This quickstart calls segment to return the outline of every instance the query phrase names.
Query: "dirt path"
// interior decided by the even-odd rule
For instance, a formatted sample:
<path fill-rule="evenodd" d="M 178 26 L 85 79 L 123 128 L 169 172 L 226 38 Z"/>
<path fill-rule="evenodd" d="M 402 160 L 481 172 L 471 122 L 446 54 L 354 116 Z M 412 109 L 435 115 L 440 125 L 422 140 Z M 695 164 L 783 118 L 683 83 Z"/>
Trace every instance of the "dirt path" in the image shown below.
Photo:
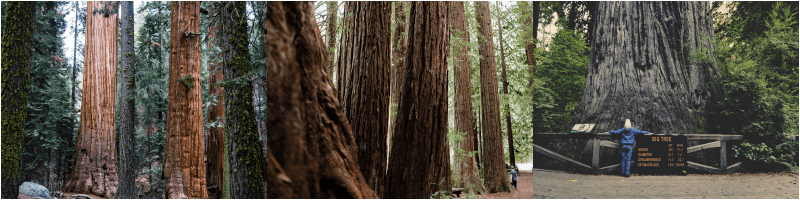
<path fill-rule="evenodd" d="M 798 173 L 746 174 L 708 175 L 664 176 L 633 176 L 629 178 L 613 175 L 593 175 L 575 174 L 564 172 L 534 169 L 531 176 L 534 177 L 532 198 L 573 198 L 577 199 L 586 198 L 592 199 L 601 198 L 633 199 L 650 198 L 664 199 L 673 198 L 722 198 L 726 199 L 741 198 L 753 199 L 758 198 L 785 198 L 798 199 L 800 191 L 798 187 Z"/>
<path fill-rule="evenodd" d="M 517 192 L 513 193 L 492 193 L 494 194 L 481 195 L 481 198 L 486 199 L 530 199 L 533 195 L 533 177 L 531 171 L 521 171 L 518 175 Z"/>

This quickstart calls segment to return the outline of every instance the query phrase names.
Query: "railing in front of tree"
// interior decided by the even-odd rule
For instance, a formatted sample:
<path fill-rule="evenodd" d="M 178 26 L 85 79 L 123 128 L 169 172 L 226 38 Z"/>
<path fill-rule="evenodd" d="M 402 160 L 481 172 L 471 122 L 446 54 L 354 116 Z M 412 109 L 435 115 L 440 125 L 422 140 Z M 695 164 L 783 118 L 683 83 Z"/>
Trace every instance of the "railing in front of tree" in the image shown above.
<path fill-rule="evenodd" d="M 535 151 L 561 162 L 569 164 L 581 170 L 596 174 L 605 174 L 610 172 L 619 170 L 621 165 L 617 164 L 604 167 L 600 167 L 600 146 L 605 147 L 619 149 L 620 144 L 608 140 L 614 138 L 609 132 L 595 134 L 579 133 L 535 133 L 533 138 L 552 139 L 591 139 L 593 148 L 592 153 L 592 166 L 587 165 L 546 149 L 533 143 L 532 145 Z M 721 174 L 728 173 L 742 166 L 742 161 L 731 165 L 727 165 L 727 141 L 740 140 L 744 139 L 742 135 L 703 134 L 682 134 L 686 136 L 688 141 L 714 141 L 707 143 L 686 148 L 686 153 L 693 153 L 701 150 L 715 148 L 720 148 L 720 164 L 719 168 L 709 166 L 689 161 L 687 161 L 687 167 L 712 173 Z M 636 161 L 631 161 L 632 165 Z"/>

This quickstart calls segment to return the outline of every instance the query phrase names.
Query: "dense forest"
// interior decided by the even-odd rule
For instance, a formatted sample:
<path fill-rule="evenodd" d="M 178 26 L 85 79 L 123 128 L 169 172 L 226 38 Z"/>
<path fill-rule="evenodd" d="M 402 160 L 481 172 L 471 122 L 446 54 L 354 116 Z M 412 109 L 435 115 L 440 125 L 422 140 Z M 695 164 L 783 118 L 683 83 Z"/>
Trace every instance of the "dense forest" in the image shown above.
<path fill-rule="evenodd" d="M 3 129 L 2 168 L 2 198 L 41 197 L 22 193 L 30 188 L 22 182 L 42 185 L 47 195 L 63 198 L 85 195 L 97 198 L 264 198 L 266 194 L 266 61 L 266 2 L 150 2 L 2 2 Z"/>

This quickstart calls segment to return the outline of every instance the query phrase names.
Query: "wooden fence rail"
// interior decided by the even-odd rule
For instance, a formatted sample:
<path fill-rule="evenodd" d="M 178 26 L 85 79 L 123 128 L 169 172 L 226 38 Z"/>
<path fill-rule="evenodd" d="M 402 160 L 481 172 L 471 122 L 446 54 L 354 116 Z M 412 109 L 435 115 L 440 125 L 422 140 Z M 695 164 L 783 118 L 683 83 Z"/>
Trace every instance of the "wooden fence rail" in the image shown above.
<path fill-rule="evenodd" d="M 621 165 L 617 164 L 604 167 L 599 167 L 600 159 L 600 147 L 620 149 L 620 144 L 609 141 L 614 138 L 609 132 L 595 134 L 577 133 L 535 133 L 533 138 L 548 139 L 591 139 L 593 148 L 592 153 L 592 161 L 591 166 L 579 162 L 537 145 L 533 143 L 533 147 L 535 151 L 561 162 L 569 164 L 579 169 L 591 173 L 600 174 L 604 174 L 621 169 Z M 703 134 L 682 134 L 690 141 L 713 141 L 711 142 L 687 148 L 687 153 L 694 153 L 705 149 L 720 148 L 720 167 L 718 168 L 687 161 L 687 166 L 696 169 L 718 174 L 727 173 L 741 167 L 743 162 L 739 162 L 729 166 L 727 164 L 727 141 L 744 139 L 742 135 Z M 636 161 L 631 161 L 632 165 Z M 653 134 L 656 135 L 665 135 L 663 134 Z"/>

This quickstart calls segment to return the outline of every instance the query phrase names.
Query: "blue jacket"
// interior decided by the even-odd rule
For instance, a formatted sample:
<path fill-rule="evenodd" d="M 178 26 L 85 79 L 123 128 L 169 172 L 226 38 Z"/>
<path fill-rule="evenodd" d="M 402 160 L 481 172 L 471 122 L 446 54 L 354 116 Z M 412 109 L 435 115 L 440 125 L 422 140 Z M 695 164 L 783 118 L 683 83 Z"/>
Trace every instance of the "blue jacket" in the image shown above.
<path fill-rule="evenodd" d="M 619 134 L 623 135 L 622 136 L 621 142 L 623 145 L 628 144 L 634 144 L 635 140 L 634 134 L 635 135 L 641 135 L 649 133 L 647 131 L 643 131 L 632 128 L 628 131 L 626 131 L 623 127 L 622 129 L 614 130 L 608 132 L 614 135 Z"/>

